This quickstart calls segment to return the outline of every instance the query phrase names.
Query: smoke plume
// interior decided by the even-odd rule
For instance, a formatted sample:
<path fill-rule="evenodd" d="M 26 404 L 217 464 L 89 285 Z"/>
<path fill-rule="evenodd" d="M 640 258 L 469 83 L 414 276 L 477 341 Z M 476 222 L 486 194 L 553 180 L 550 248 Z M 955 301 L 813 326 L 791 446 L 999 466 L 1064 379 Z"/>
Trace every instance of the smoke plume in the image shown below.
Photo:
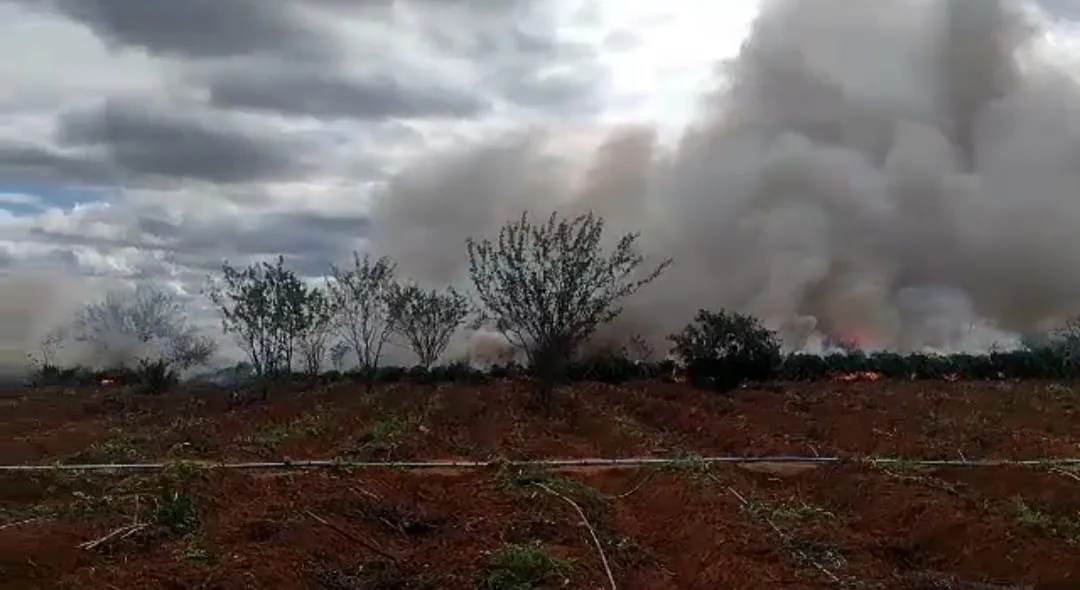
<path fill-rule="evenodd" d="M 952 351 L 1014 346 L 1020 333 L 1043 329 L 1080 310 L 1080 89 L 1059 63 L 1032 6 L 1001 0 L 767 0 L 737 58 L 718 65 L 717 91 L 703 98 L 701 112 L 673 146 L 664 144 L 653 129 L 637 126 L 603 130 L 559 127 L 529 131 L 426 159 L 391 182 L 374 207 L 373 249 L 397 258 L 402 272 L 432 283 L 463 281 L 467 272 L 466 237 L 494 235 L 501 224 L 528 209 L 537 215 L 593 209 L 606 218 L 612 232 L 641 231 L 645 254 L 676 259 L 667 273 L 633 299 L 614 331 L 640 334 L 658 347 L 700 308 L 726 308 L 756 315 L 781 333 L 789 348 L 812 350 L 846 339 L 867 348 Z"/>
<path fill-rule="evenodd" d="M 59 273 L 39 272 L 24 272 L 16 274 L 0 274 L 0 377 L 22 374 L 28 367 L 28 354 L 37 357 L 41 355 L 41 344 L 51 330 L 70 324 L 72 315 L 88 301 L 101 297 L 112 283 L 106 280 L 67 276 Z M 72 349 L 57 351 L 60 356 L 53 361 L 72 361 Z"/>

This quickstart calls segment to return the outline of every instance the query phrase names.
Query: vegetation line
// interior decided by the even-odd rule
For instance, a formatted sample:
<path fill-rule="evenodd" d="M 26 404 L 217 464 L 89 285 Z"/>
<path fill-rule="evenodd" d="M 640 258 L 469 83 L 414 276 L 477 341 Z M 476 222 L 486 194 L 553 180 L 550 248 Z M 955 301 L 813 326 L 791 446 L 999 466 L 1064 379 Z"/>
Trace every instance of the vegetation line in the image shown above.
<path fill-rule="evenodd" d="M 1055 457 L 1026 460 L 996 459 L 972 460 L 923 459 L 879 457 L 803 456 L 745 456 L 730 455 L 686 458 L 611 458 L 466 461 L 452 460 L 385 461 L 305 460 L 293 460 L 262 462 L 240 462 L 230 463 L 186 460 L 171 462 L 139 463 L 0 465 L 0 472 L 87 471 L 151 471 L 162 470 L 178 464 L 214 469 L 258 470 L 322 468 L 362 469 L 388 468 L 414 470 L 449 468 L 456 469 L 490 468 L 507 466 L 548 468 L 571 467 L 634 467 L 679 465 L 691 460 L 697 463 L 715 464 L 726 463 L 774 463 L 827 464 L 907 465 L 933 467 L 1057 466 L 1080 466 L 1080 457 Z"/>

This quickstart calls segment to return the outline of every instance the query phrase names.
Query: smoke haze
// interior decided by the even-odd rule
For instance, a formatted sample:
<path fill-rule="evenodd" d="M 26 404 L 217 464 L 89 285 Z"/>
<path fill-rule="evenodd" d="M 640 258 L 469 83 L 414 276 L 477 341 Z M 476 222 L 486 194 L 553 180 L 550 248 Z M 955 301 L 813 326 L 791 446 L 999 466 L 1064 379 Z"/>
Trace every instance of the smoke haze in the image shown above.
<path fill-rule="evenodd" d="M 864 348 L 953 351 L 1016 346 L 1021 332 L 1043 329 L 1080 310 L 1080 194 L 1080 90 L 1045 42 L 1034 7 L 1001 0 L 767 0 L 738 57 L 718 66 L 718 87 L 674 146 L 665 145 L 653 129 L 637 126 L 606 130 L 559 128 L 536 130 L 430 158 L 400 175 L 375 204 L 372 239 L 377 252 L 397 257 L 402 272 L 433 283 L 461 281 L 467 274 L 466 237 L 494 235 L 502 223 L 528 209 L 537 215 L 593 209 L 605 217 L 613 231 L 641 231 L 644 254 L 675 258 L 674 267 L 631 301 L 614 332 L 639 333 L 658 347 L 700 308 L 726 308 L 757 315 L 782 334 L 789 348 L 819 350 L 832 339 L 856 340 Z"/>
<path fill-rule="evenodd" d="M 0 376 L 24 373 L 27 367 L 27 354 L 37 354 L 40 343 L 50 331 L 68 323 L 75 312 L 88 302 L 101 297 L 110 285 L 110 281 L 67 276 L 59 273 L 37 272 L 26 272 L 17 274 L 0 274 Z"/>

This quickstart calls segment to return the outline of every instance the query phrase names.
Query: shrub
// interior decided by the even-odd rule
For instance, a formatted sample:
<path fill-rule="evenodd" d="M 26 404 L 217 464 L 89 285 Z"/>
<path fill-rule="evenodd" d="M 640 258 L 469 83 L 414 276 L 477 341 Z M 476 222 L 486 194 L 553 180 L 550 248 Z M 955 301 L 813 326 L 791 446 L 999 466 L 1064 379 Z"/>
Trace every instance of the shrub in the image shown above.
<path fill-rule="evenodd" d="M 719 391 L 727 391 L 748 382 L 763 381 L 776 377 L 781 364 L 780 345 L 775 333 L 767 329 L 754 317 L 723 310 L 716 312 L 700 310 L 692 323 L 680 333 L 668 337 L 674 344 L 672 353 L 684 364 L 688 378 L 694 386 Z"/>
<path fill-rule="evenodd" d="M 148 394 L 160 394 L 164 393 L 177 384 L 180 379 L 167 360 L 158 360 L 140 360 L 136 373 L 141 391 Z"/>
<path fill-rule="evenodd" d="M 526 353 L 538 384 L 534 399 L 545 407 L 550 407 L 552 393 L 556 385 L 567 377 L 567 369 L 578 350 L 595 332 L 597 327 L 609 322 L 621 313 L 620 302 L 657 279 L 671 263 L 670 258 L 653 267 L 646 267 L 644 257 L 637 250 L 638 233 L 623 234 L 611 249 L 605 247 L 603 219 L 590 213 L 572 218 L 563 218 L 553 213 L 545 222 L 534 222 L 525 214 L 517 221 L 503 226 L 496 239 L 468 240 L 469 271 L 479 301 L 481 321 L 487 320 L 513 345 Z"/>

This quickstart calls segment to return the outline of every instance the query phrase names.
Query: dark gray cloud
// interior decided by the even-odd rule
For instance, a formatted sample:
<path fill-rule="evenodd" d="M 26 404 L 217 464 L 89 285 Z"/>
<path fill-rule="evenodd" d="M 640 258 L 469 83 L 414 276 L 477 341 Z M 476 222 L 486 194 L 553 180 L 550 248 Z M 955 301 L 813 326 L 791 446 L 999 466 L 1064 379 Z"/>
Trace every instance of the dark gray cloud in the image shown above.
<path fill-rule="evenodd" d="M 153 54 L 187 58 L 218 58 L 265 54 L 282 55 L 305 60 L 323 60 L 338 57 L 339 51 L 334 38 L 317 28 L 315 24 L 296 9 L 297 4 L 286 0 L 182 0 L 160 1 L 132 0 L 47 0 L 36 2 L 21 0 L 25 4 L 44 5 L 86 26 L 107 43 L 141 48 Z"/>
<path fill-rule="evenodd" d="M 432 57 L 451 57 L 475 63 L 479 79 L 436 83 L 427 63 L 392 64 L 366 78 L 350 78 L 337 63 L 301 68 L 282 60 L 269 60 L 213 71 L 204 81 L 216 106 L 266 110 L 292 114 L 377 120 L 395 117 L 472 117 L 488 111 L 492 99 L 560 114 L 593 113 L 598 107 L 598 93 L 608 78 L 594 46 L 565 39 L 548 3 L 529 0 L 506 2 L 412 0 L 398 3 L 398 7 L 413 11 L 407 19 L 387 8 L 389 3 L 382 0 L 349 3 L 338 0 L 314 0 L 315 5 L 382 22 L 386 28 L 412 39 Z M 381 41 L 370 40 L 372 54 L 386 50 Z M 368 41 L 359 37 L 353 40 L 362 46 Z"/>
<path fill-rule="evenodd" d="M 490 103 L 473 89 L 432 84 L 422 79 L 403 81 L 386 74 L 365 79 L 351 79 L 333 72 L 322 72 L 314 68 L 300 69 L 284 65 L 277 68 L 222 73 L 212 78 L 208 84 L 211 102 L 217 107 L 264 110 L 331 118 L 343 117 L 370 120 L 419 117 L 467 118 L 481 114 L 490 108 Z"/>
<path fill-rule="evenodd" d="M 47 8 L 86 26 L 109 45 L 142 48 L 152 55 L 182 58 L 181 68 L 197 74 L 187 81 L 206 87 L 215 106 L 329 118 L 380 120 L 395 117 L 440 118 L 470 118 L 484 113 L 498 100 L 560 114 L 595 112 L 598 88 L 606 79 L 593 48 L 563 39 L 551 2 L 539 0 L 181 0 L 0 0 Z M 458 81 L 437 82 L 428 59 L 451 57 L 475 62 L 480 79 L 468 76 Z M 407 64 L 379 63 L 378 55 L 388 51 L 386 34 L 409 40 L 422 56 Z M 376 74 L 369 78 L 349 77 L 346 60 L 373 56 Z M 356 20 L 358 25 L 380 23 L 382 32 L 373 36 L 371 26 L 359 26 L 351 38 L 346 29 L 327 26 L 337 17 Z M 547 75 L 543 72 L 552 65 L 561 67 L 559 76 Z"/>
<path fill-rule="evenodd" d="M 84 183 L 97 184 L 111 182 L 115 176 L 107 163 L 99 159 L 66 154 L 53 148 L 10 139 L 0 139 L 0 172 L 6 182 L 24 182 L 48 184 L 61 183 Z"/>
<path fill-rule="evenodd" d="M 324 272 L 326 266 L 352 248 L 357 240 L 362 239 L 367 233 L 369 220 L 364 216 L 341 215 L 332 216 L 303 212 L 260 216 L 255 223 L 239 228 L 233 223 L 225 222 L 221 226 L 209 225 L 183 226 L 161 220 L 144 220 L 141 227 L 150 235 L 165 240 L 170 251 L 196 257 L 188 261 L 200 266 L 209 263 L 212 268 L 220 267 L 221 259 L 282 254 L 291 257 L 303 257 L 318 261 Z"/>
<path fill-rule="evenodd" d="M 123 100 L 107 100 L 96 107 L 67 113 L 59 118 L 58 140 L 65 145 L 103 148 L 110 162 L 125 176 L 150 176 L 168 179 L 190 179 L 229 183 L 290 178 L 306 171 L 305 146 L 271 133 L 254 133 L 222 115 L 170 112 L 149 103 Z"/>

